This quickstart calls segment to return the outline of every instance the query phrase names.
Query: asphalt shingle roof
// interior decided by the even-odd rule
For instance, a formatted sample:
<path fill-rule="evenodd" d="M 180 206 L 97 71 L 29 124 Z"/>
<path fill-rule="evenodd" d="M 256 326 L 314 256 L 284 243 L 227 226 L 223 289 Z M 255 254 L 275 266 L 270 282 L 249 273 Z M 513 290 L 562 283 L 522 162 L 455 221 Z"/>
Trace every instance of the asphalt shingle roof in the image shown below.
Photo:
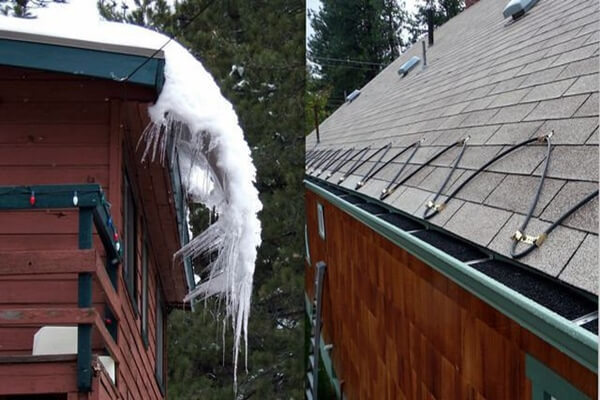
<path fill-rule="evenodd" d="M 435 45 L 428 48 L 426 69 L 420 64 L 404 78 L 395 72 L 410 56 L 421 56 L 421 44 L 415 45 L 364 87 L 356 100 L 343 105 L 320 125 L 321 143 L 317 145 L 314 131 L 306 140 L 306 150 L 361 148 L 371 144 L 367 157 L 391 140 L 392 147 L 384 159 L 388 160 L 411 143 L 424 139 L 402 178 L 444 147 L 469 135 L 470 139 L 463 157 L 443 193 L 447 194 L 496 154 L 516 143 L 554 130 L 548 176 L 527 233 L 535 235 L 583 197 L 598 188 L 599 8 L 597 0 L 542 0 L 522 18 L 514 22 L 501 17 L 506 0 L 481 0 L 435 31 Z M 444 229 L 503 255 L 509 255 L 511 236 L 525 216 L 538 184 L 546 152 L 546 144 L 533 144 L 516 151 L 498 161 L 464 187 L 439 215 L 430 220 Z M 519 261 L 583 290 L 598 294 L 598 198 L 580 209 L 553 232 L 542 246 Z M 385 200 L 389 205 L 419 217 L 423 216 L 426 204 L 442 184 L 460 149 L 456 146 L 421 171 Z M 413 150 L 409 150 L 374 177 L 359 191 L 376 199 Z M 377 158 L 361 167 L 340 185 L 353 189 Z M 328 181 L 335 182 L 352 166 L 350 161 Z"/>

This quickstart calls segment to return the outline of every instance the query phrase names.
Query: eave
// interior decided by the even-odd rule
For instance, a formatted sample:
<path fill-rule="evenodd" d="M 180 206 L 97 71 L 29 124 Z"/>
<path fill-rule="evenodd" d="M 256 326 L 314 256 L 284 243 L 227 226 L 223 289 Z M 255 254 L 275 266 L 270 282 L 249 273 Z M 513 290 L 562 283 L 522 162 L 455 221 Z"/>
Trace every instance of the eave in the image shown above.
<path fill-rule="evenodd" d="M 153 87 L 159 94 L 164 83 L 164 55 L 162 51 L 103 44 L 76 40 L 46 37 L 40 35 L 26 34 L 0 30 L 0 65 L 28 68 L 106 79 L 113 81 L 123 81 L 128 77 L 127 82 Z"/>

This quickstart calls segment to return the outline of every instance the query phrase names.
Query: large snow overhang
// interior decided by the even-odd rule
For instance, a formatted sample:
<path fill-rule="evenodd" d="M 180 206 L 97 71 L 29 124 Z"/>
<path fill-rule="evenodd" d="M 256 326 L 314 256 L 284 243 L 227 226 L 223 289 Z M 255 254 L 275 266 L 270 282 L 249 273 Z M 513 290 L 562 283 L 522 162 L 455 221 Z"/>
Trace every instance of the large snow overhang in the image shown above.
<path fill-rule="evenodd" d="M 578 325 L 486 275 L 420 239 L 332 193 L 318 184 L 320 180 L 308 177 L 304 182 L 307 189 L 313 192 L 367 226 L 396 245 L 402 248 L 485 302 L 592 371 L 598 372 L 598 340 L 597 336 Z M 344 191 L 361 198 L 362 194 L 345 188 Z"/>
<path fill-rule="evenodd" d="M 164 68 L 165 62 L 163 52 L 146 48 L 126 46 L 42 35 L 0 29 L 0 65 L 29 68 L 119 81 L 124 80 L 129 76 L 126 82 L 154 87 L 158 95 L 161 91 L 164 83 Z"/>

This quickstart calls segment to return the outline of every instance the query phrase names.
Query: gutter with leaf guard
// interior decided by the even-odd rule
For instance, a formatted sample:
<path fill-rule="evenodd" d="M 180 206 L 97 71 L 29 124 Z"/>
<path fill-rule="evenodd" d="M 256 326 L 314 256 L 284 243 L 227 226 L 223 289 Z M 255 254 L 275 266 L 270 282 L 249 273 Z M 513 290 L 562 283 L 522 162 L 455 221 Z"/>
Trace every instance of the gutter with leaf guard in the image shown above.
<path fill-rule="evenodd" d="M 306 188 L 313 192 L 372 229 L 430 266 L 466 290 L 501 312 L 533 333 L 595 373 L 598 371 L 598 337 L 563 317 L 469 266 L 412 235 L 352 204 L 309 181 L 304 181 Z"/>

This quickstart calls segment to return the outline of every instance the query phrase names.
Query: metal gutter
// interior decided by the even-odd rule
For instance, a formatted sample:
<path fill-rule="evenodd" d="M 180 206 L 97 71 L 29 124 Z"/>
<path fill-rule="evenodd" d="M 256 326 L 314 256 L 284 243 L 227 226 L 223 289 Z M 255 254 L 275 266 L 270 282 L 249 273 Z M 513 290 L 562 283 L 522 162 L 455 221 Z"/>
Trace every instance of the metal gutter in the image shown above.
<path fill-rule="evenodd" d="M 488 304 L 498 310 L 595 373 L 598 371 L 598 340 L 597 336 L 526 297 L 423 241 L 329 192 L 305 179 L 304 182 L 307 189 L 315 193 L 421 260 Z"/>

